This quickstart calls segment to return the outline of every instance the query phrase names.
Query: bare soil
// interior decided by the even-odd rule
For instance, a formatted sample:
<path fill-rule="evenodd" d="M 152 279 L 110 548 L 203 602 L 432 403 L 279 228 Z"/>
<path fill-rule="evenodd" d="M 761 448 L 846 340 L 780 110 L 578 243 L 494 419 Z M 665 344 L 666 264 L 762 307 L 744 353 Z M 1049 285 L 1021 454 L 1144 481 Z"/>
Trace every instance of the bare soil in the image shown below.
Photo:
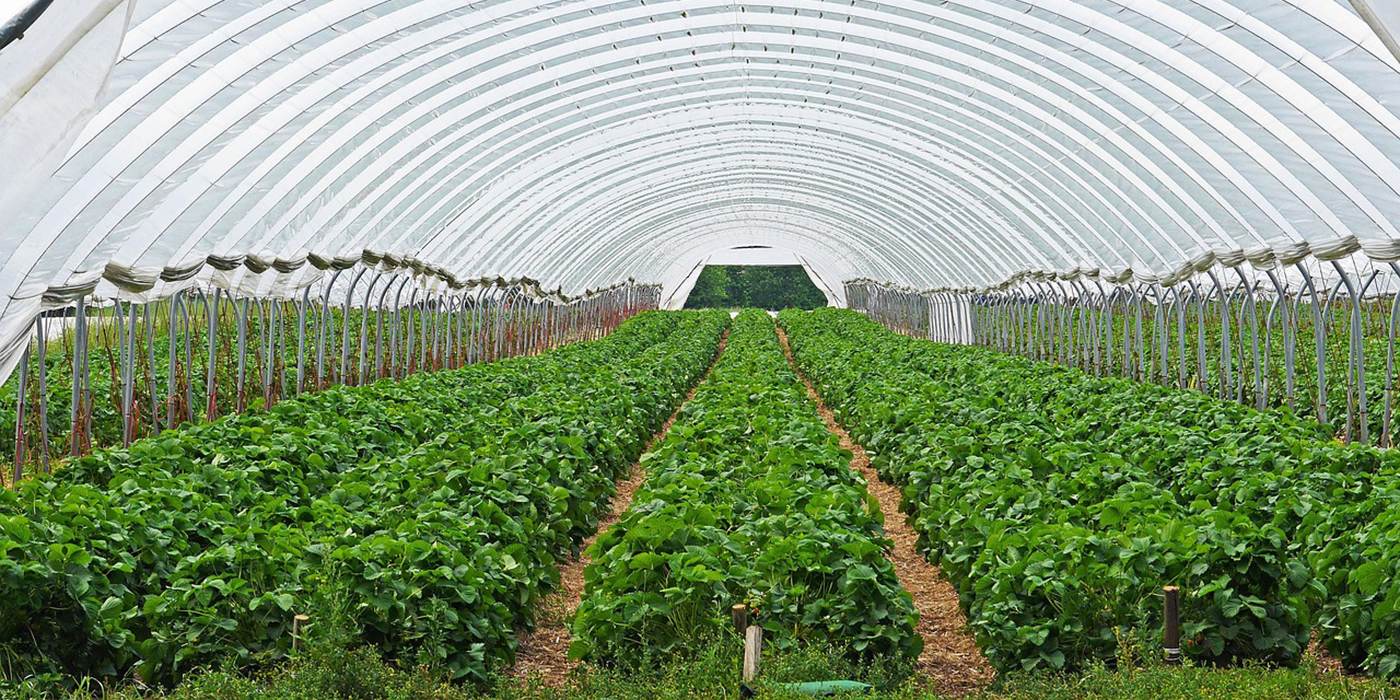
<path fill-rule="evenodd" d="M 633 464 L 627 476 L 619 481 L 610 508 L 600 516 L 597 530 L 582 542 L 580 557 L 564 563 L 560 566 L 561 581 L 559 587 L 543 600 L 542 607 L 536 613 L 536 628 L 533 632 L 518 630 L 519 649 L 510 675 L 519 679 L 537 678 L 545 685 L 557 688 L 567 687 L 571 674 L 581 665 L 567 656 L 572 637 L 569 627 L 580 605 L 584 586 L 584 570 L 592 561 L 587 552 L 599 535 L 611 527 L 629 507 L 637 490 L 647 477 L 638 462 Z M 647 445 L 647 453 L 665 437 L 682 407 L 693 398 L 700 385 L 708 378 L 713 363 Z M 728 334 L 727 329 L 721 339 L 715 361 L 724 352 Z"/>
<path fill-rule="evenodd" d="M 884 516 L 885 535 L 895 543 L 887 555 L 903 588 L 910 594 L 919 613 L 916 629 L 923 638 L 924 647 L 917 663 L 916 679 L 941 694 L 960 695 L 972 693 L 987 687 L 995 677 L 995 672 L 977 646 L 959 606 L 956 590 L 917 549 L 918 537 L 900 510 L 901 493 L 899 488 L 883 481 L 873 467 L 863 447 L 855 442 L 818 395 L 814 386 L 797 368 L 785 332 L 779 327 L 777 331 L 785 354 L 806 387 L 809 396 L 830 431 L 840 439 L 841 446 L 854 454 L 850 466 L 865 478 L 868 492 L 878 501 Z"/>

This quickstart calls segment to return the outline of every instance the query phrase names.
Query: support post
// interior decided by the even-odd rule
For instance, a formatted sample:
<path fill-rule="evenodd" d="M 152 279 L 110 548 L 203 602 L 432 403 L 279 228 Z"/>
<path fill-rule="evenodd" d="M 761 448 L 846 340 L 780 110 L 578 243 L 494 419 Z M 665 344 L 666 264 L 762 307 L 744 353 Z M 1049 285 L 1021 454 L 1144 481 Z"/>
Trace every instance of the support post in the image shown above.
<path fill-rule="evenodd" d="M 205 392 L 206 398 L 206 420 L 212 422 L 217 418 L 216 360 L 218 317 L 220 310 L 220 302 L 221 290 L 216 288 L 212 296 L 206 296 L 205 301 L 208 329 L 208 337 Z"/>
<path fill-rule="evenodd" d="M 1179 588 L 1175 586 L 1165 586 L 1163 590 L 1164 594 L 1164 647 L 1166 664 L 1177 665 L 1181 663 L 1180 640 Z"/>
<path fill-rule="evenodd" d="M 167 322 L 168 345 L 167 352 L 167 367 L 165 429 L 175 428 L 176 422 L 176 411 L 178 384 L 177 378 L 178 370 L 179 345 L 178 340 L 178 310 L 182 291 L 177 291 L 171 300 Z"/>
<path fill-rule="evenodd" d="M 1353 378 L 1349 383 L 1348 399 L 1347 442 L 1351 440 L 1352 417 L 1355 412 L 1357 437 L 1362 445 L 1369 444 L 1367 417 L 1367 410 L 1361 305 L 1364 299 L 1365 289 L 1358 290 L 1352 278 L 1347 273 L 1339 261 L 1333 260 L 1332 265 L 1341 277 L 1351 301 L 1350 316 L 1350 347 L 1348 367 L 1349 377 Z M 1350 388 L 1354 383 L 1354 391 Z"/>
<path fill-rule="evenodd" d="M 79 297 L 76 303 L 74 326 L 74 339 L 72 364 L 73 370 L 70 414 L 71 420 L 70 447 L 70 456 L 77 458 L 84 448 L 84 439 L 87 417 L 89 411 L 86 388 L 89 366 L 87 359 L 86 297 Z"/>
<path fill-rule="evenodd" d="M 235 411 L 241 413 L 245 411 L 246 407 L 246 356 L 248 313 L 248 298 L 239 298 L 237 306 L 237 351 L 238 355 L 237 362 L 236 395 Z"/>
<path fill-rule="evenodd" d="M 49 456 L 49 438 L 47 397 L 48 393 L 47 382 L 46 356 L 47 352 L 46 319 L 42 312 L 36 318 L 37 372 L 37 399 L 38 419 L 40 430 L 40 451 L 41 469 L 46 473 L 50 471 Z"/>
<path fill-rule="evenodd" d="M 1313 315 L 1314 321 L 1313 325 L 1317 370 L 1317 384 L 1316 409 L 1318 422 L 1324 424 L 1328 423 L 1327 417 L 1326 350 L 1325 322 L 1314 282 L 1306 267 L 1300 262 L 1294 265 L 1299 271 L 1312 301 Z"/>
<path fill-rule="evenodd" d="M 742 672 L 744 682 L 750 682 L 754 680 L 760 669 L 760 663 L 763 641 L 763 628 L 753 624 L 747 628 L 745 634 L 745 645 Z"/>
<path fill-rule="evenodd" d="M 123 388 L 122 394 L 123 430 L 123 446 L 129 446 L 136 438 L 135 371 L 137 346 L 136 339 L 136 327 L 138 316 L 138 310 L 134 301 L 127 304 L 128 318 L 125 327 L 122 376 Z"/>
<path fill-rule="evenodd" d="M 27 383 L 31 349 L 30 341 L 26 338 L 25 347 L 18 369 L 19 376 L 17 398 L 17 406 L 15 428 L 15 451 L 11 485 L 17 484 L 23 477 L 23 469 L 25 460 L 26 444 L 25 415 L 27 411 L 26 400 L 28 387 Z"/>

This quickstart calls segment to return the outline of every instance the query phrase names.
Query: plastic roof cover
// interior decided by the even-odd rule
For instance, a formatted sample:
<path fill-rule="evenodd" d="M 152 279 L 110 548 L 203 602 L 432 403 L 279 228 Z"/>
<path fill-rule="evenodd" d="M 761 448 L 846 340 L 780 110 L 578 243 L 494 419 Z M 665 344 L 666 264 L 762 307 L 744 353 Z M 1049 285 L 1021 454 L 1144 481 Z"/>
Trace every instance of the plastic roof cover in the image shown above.
<path fill-rule="evenodd" d="M 268 293 L 309 283 L 329 261 L 416 260 L 459 276 L 530 276 L 571 293 L 629 278 L 677 286 L 706 254 L 736 245 L 771 245 L 798 252 L 829 274 L 925 287 L 990 285 L 1028 271 L 1099 270 L 1164 281 L 1209 263 L 1351 253 L 1359 240 L 1374 257 L 1399 257 L 1400 64 L 1348 0 L 733 0 L 61 0 L 0 57 L 0 178 L 0 283 L 6 324 L 28 321 L 46 293 L 52 302 L 112 282 L 130 293 L 159 294 L 222 261 L 225 282 Z"/>

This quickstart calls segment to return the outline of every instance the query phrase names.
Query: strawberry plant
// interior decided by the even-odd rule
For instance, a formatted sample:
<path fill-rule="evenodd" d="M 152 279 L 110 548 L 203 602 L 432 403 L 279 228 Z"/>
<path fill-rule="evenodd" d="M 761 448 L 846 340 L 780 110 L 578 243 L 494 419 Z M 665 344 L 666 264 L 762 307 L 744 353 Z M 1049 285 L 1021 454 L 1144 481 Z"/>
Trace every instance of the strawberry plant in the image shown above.
<path fill-rule="evenodd" d="M 707 380 L 682 410 L 666 439 L 643 458 L 648 477 L 621 520 L 596 540 L 587 572 L 585 596 L 574 623 L 574 654 L 602 661 L 638 661 L 678 653 L 704 635 L 728 626 L 730 605 L 747 602 L 766 631 L 765 644 L 783 647 L 822 639 L 842 646 L 858 657 L 890 656 L 913 660 L 923 644 L 913 627 L 918 616 L 907 593 L 901 589 L 884 551 L 891 545 L 882 535 L 881 512 L 865 492 L 863 480 L 848 466 L 851 456 L 826 429 L 781 350 L 771 319 L 760 311 L 745 311 L 735 320 L 726 348 Z"/>
<path fill-rule="evenodd" d="M 228 657 L 245 661 L 286 654 L 293 614 L 323 612 L 307 608 L 326 584 L 342 589 L 354 635 L 395 657 L 439 662 L 461 678 L 484 680 L 492 667 L 513 657 L 515 628 L 532 624 L 533 606 L 557 581 L 556 565 L 596 523 L 594 512 L 611 494 L 614 482 L 714 357 L 727 314 L 644 313 L 604 339 L 546 353 L 352 388 L 335 388 L 254 412 L 137 441 L 128 449 L 104 451 L 0 494 L 0 643 L 32 670 L 112 677 L 136 671 L 149 680 L 170 681 L 197 666 Z"/>
<path fill-rule="evenodd" d="M 1307 641 L 1319 586 L 1293 533 L 1312 500 L 1301 487 L 1300 466 L 1291 445 L 1321 439 L 1320 427 L 1282 413 L 1259 413 L 1194 394 L 1121 380 L 1108 380 L 975 348 L 942 346 L 897 335 L 854 313 L 820 310 L 812 314 L 786 313 L 779 319 L 789 329 L 797 360 L 886 477 L 904 485 L 905 505 L 930 554 L 957 587 L 970 624 L 989 659 L 1002 669 L 1070 666 L 1115 655 L 1118 629 L 1151 631 L 1160 625 L 1160 586 L 1182 586 L 1188 654 L 1217 661 L 1247 658 L 1296 663 Z"/>

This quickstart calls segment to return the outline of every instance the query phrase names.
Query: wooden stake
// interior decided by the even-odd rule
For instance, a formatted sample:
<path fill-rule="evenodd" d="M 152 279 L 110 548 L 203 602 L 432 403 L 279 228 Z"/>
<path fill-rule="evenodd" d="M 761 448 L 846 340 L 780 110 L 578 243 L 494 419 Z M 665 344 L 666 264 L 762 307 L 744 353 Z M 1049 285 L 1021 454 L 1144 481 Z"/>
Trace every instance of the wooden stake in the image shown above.
<path fill-rule="evenodd" d="M 745 647 L 742 673 L 744 682 L 752 681 L 756 676 L 759 670 L 762 648 L 763 628 L 756 625 L 747 627 L 745 635 Z"/>
<path fill-rule="evenodd" d="M 748 610 L 746 605 L 742 604 L 737 604 L 732 606 L 731 611 L 735 633 L 743 637 L 748 626 Z"/>
<path fill-rule="evenodd" d="M 1181 663 L 1180 640 L 1179 588 L 1175 586 L 1165 586 L 1163 590 L 1164 594 L 1164 643 L 1166 664 L 1177 665 Z"/>
<path fill-rule="evenodd" d="M 299 614 L 293 617 L 292 636 L 292 648 L 294 653 L 297 650 L 300 636 L 300 629 L 303 624 L 309 621 L 309 616 L 304 614 Z"/>

